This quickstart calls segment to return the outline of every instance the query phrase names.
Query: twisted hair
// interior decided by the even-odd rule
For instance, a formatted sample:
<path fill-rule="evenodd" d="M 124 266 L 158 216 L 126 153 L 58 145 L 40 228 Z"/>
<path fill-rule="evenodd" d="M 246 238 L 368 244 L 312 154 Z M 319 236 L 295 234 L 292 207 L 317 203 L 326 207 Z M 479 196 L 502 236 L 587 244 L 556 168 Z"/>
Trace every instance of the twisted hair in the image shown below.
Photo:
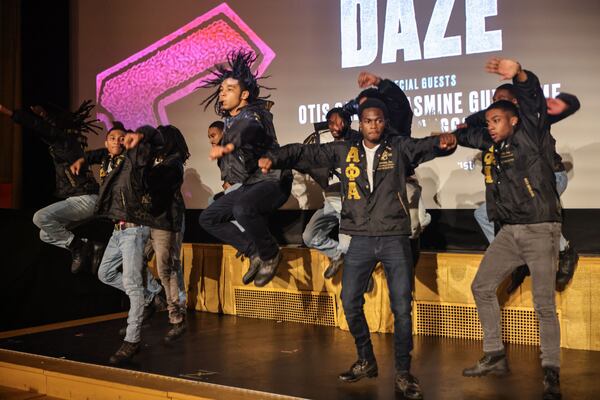
<path fill-rule="evenodd" d="M 252 52 L 241 49 L 228 53 L 227 64 L 217 65 L 212 72 L 214 78 L 204 80 L 201 88 L 216 88 L 213 93 L 201 102 L 205 111 L 212 102 L 215 112 L 219 115 L 223 116 L 228 113 L 222 109 L 218 100 L 220 87 L 224 80 L 231 78 L 238 81 L 241 89 L 249 92 L 248 103 L 269 98 L 270 96 L 260 97 L 260 89 L 272 90 L 273 89 L 259 84 L 258 81 L 269 77 L 258 78 L 257 74 L 253 73 L 251 68 L 258 57 Z"/>
<path fill-rule="evenodd" d="M 92 117 L 92 111 L 95 106 L 92 102 L 92 100 L 86 100 L 73 112 L 71 112 L 53 104 L 49 104 L 46 108 L 47 114 L 46 120 L 51 124 L 70 133 L 83 135 L 84 134 L 93 133 L 97 135 L 102 128 L 99 124 L 99 120 Z"/>
<path fill-rule="evenodd" d="M 162 135 L 165 143 L 161 152 L 160 152 L 162 156 L 166 157 L 174 153 L 179 153 L 182 158 L 184 163 L 190 156 L 189 150 L 187 144 L 183 135 L 179 129 L 172 125 L 162 125 L 157 128 Z"/>

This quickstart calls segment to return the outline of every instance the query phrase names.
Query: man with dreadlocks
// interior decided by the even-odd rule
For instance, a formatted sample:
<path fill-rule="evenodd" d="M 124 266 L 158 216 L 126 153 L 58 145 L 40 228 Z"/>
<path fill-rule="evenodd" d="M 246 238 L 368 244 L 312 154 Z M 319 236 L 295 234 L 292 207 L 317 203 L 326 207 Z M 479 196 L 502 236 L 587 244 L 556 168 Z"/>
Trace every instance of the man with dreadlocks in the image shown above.
<path fill-rule="evenodd" d="M 55 196 L 64 199 L 35 212 L 33 219 L 34 224 L 40 228 L 40 237 L 42 241 L 71 251 L 72 258 L 71 272 L 76 273 L 81 270 L 90 253 L 91 245 L 86 239 L 77 236 L 68 229 L 92 217 L 99 187 L 90 169 L 86 167 L 78 176 L 70 172 L 69 166 L 84 155 L 84 149 L 87 145 L 87 134 L 91 132 L 96 133 L 99 128 L 96 124 L 97 120 L 91 120 L 90 113 L 94 106 L 88 99 L 73 113 L 62 110 L 50 113 L 38 105 L 28 110 L 22 109 L 12 110 L 0 105 L 0 113 L 11 117 L 13 121 L 37 133 L 42 141 L 48 145 L 48 149 L 54 163 L 56 182 Z"/>
<path fill-rule="evenodd" d="M 269 108 L 272 103 L 264 100 L 268 97 L 260 97 L 260 88 L 270 89 L 259 84 L 251 68 L 256 58 L 254 54 L 240 50 L 229 55 L 227 65 L 217 66 L 214 72 L 215 77 L 206 81 L 204 87 L 217 88 L 214 93 L 204 100 L 205 110 L 213 101 L 216 113 L 224 118 L 225 128 L 221 145 L 212 147 L 210 154 L 210 159 L 220 159 L 223 179 L 231 184 L 242 183 L 240 188 L 221 197 L 204 210 L 200 217 L 200 225 L 212 235 L 233 246 L 240 252 L 250 258 L 250 265 L 245 282 L 254 281 L 255 286 L 264 286 L 275 276 L 281 256 L 277 242 L 269 231 L 267 224 L 267 216 L 286 202 L 290 194 L 292 177 L 290 171 L 273 171 L 263 175 L 257 166 L 257 161 L 268 151 L 279 147 Z M 229 222 L 234 219 L 244 228 L 245 233 Z"/>

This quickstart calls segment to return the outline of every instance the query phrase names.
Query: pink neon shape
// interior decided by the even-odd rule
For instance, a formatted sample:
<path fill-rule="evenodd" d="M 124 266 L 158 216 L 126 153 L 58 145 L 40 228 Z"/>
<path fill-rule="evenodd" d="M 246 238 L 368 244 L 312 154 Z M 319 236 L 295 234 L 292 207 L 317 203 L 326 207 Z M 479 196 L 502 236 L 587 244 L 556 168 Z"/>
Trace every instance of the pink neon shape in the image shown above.
<path fill-rule="evenodd" d="M 108 126 L 111 120 L 121 121 L 127 127 L 132 129 L 145 124 L 155 125 L 168 124 L 166 107 L 193 92 L 210 73 L 211 69 L 216 65 L 225 62 L 227 54 L 236 49 L 252 51 L 258 56 L 255 66 L 257 74 L 261 76 L 275 57 L 275 52 L 252 31 L 225 2 L 165 37 L 96 76 L 96 99 L 98 107 L 97 117 Z"/>

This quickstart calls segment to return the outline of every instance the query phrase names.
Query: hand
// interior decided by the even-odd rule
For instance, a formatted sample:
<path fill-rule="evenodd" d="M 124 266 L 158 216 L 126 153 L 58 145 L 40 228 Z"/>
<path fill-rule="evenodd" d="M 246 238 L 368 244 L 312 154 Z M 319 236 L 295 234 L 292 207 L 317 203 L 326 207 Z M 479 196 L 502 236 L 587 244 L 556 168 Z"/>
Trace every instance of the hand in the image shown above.
<path fill-rule="evenodd" d="M 31 111 L 36 115 L 42 118 L 46 118 L 48 114 L 47 115 L 47 111 L 41 106 L 39 105 L 35 105 L 30 107 Z"/>
<path fill-rule="evenodd" d="M 439 148 L 443 150 L 450 150 L 454 149 L 457 145 L 457 140 L 455 135 L 450 133 L 443 133 L 439 135 Z"/>
<path fill-rule="evenodd" d="M 209 155 L 209 159 L 214 160 L 218 159 L 231 152 L 234 151 L 235 147 L 232 143 L 230 143 L 225 146 L 213 146 L 210 151 Z"/>
<path fill-rule="evenodd" d="M 258 165 L 262 172 L 264 174 L 268 173 L 272 167 L 273 162 L 272 161 L 271 159 L 266 157 L 263 157 L 258 160 Z"/>
<path fill-rule="evenodd" d="M 225 190 L 226 190 L 231 187 L 231 184 L 227 182 L 225 182 L 222 184 L 222 188 Z"/>
<path fill-rule="evenodd" d="M 11 117 L 13 116 L 13 112 L 11 109 L 7 108 L 1 104 L 0 105 L 0 114 L 3 114 L 9 116 L 7 117 Z"/>
<path fill-rule="evenodd" d="M 123 140 L 123 144 L 124 148 L 128 150 L 134 148 L 140 143 L 144 136 L 142 133 L 132 132 L 134 133 L 128 133 L 124 136 Z"/>
<path fill-rule="evenodd" d="M 522 71 L 521 66 L 518 62 L 513 60 L 507 59 L 502 59 L 494 57 L 489 60 L 486 64 L 485 68 L 487 72 L 496 74 L 501 76 L 501 80 L 511 79 L 513 78 Z"/>
<path fill-rule="evenodd" d="M 70 166 L 70 170 L 73 175 L 79 175 L 79 173 L 82 167 L 85 162 L 85 158 L 81 158 L 76 161 Z"/>
<path fill-rule="evenodd" d="M 364 71 L 359 74 L 358 79 L 358 84 L 359 88 L 366 88 L 372 86 L 376 86 L 381 82 L 381 78 L 369 72 L 365 71 Z"/>

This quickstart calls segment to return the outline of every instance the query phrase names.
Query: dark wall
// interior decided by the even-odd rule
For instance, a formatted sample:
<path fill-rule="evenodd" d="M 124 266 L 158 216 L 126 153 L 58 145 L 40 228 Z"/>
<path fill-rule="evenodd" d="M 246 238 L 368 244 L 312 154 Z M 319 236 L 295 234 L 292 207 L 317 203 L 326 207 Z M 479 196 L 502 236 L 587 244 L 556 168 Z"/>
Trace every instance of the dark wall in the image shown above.
<path fill-rule="evenodd" d="M 63 108 L 69 109 L 70 84 L 69 71 L 70 60 L 69 23 L 69 2 L 65 0 L 47 1 L 21 1 L 22 31 L 22 103 L 24 108 L 32 105 L 52 103 Z M 37 139 L 35 133 L 25 130 L 23 136 L 23 179 L 22 206 L 26 209 L 38 209 L 53 201 L 54 181 L 54 170 L 46 145 Z"/>

